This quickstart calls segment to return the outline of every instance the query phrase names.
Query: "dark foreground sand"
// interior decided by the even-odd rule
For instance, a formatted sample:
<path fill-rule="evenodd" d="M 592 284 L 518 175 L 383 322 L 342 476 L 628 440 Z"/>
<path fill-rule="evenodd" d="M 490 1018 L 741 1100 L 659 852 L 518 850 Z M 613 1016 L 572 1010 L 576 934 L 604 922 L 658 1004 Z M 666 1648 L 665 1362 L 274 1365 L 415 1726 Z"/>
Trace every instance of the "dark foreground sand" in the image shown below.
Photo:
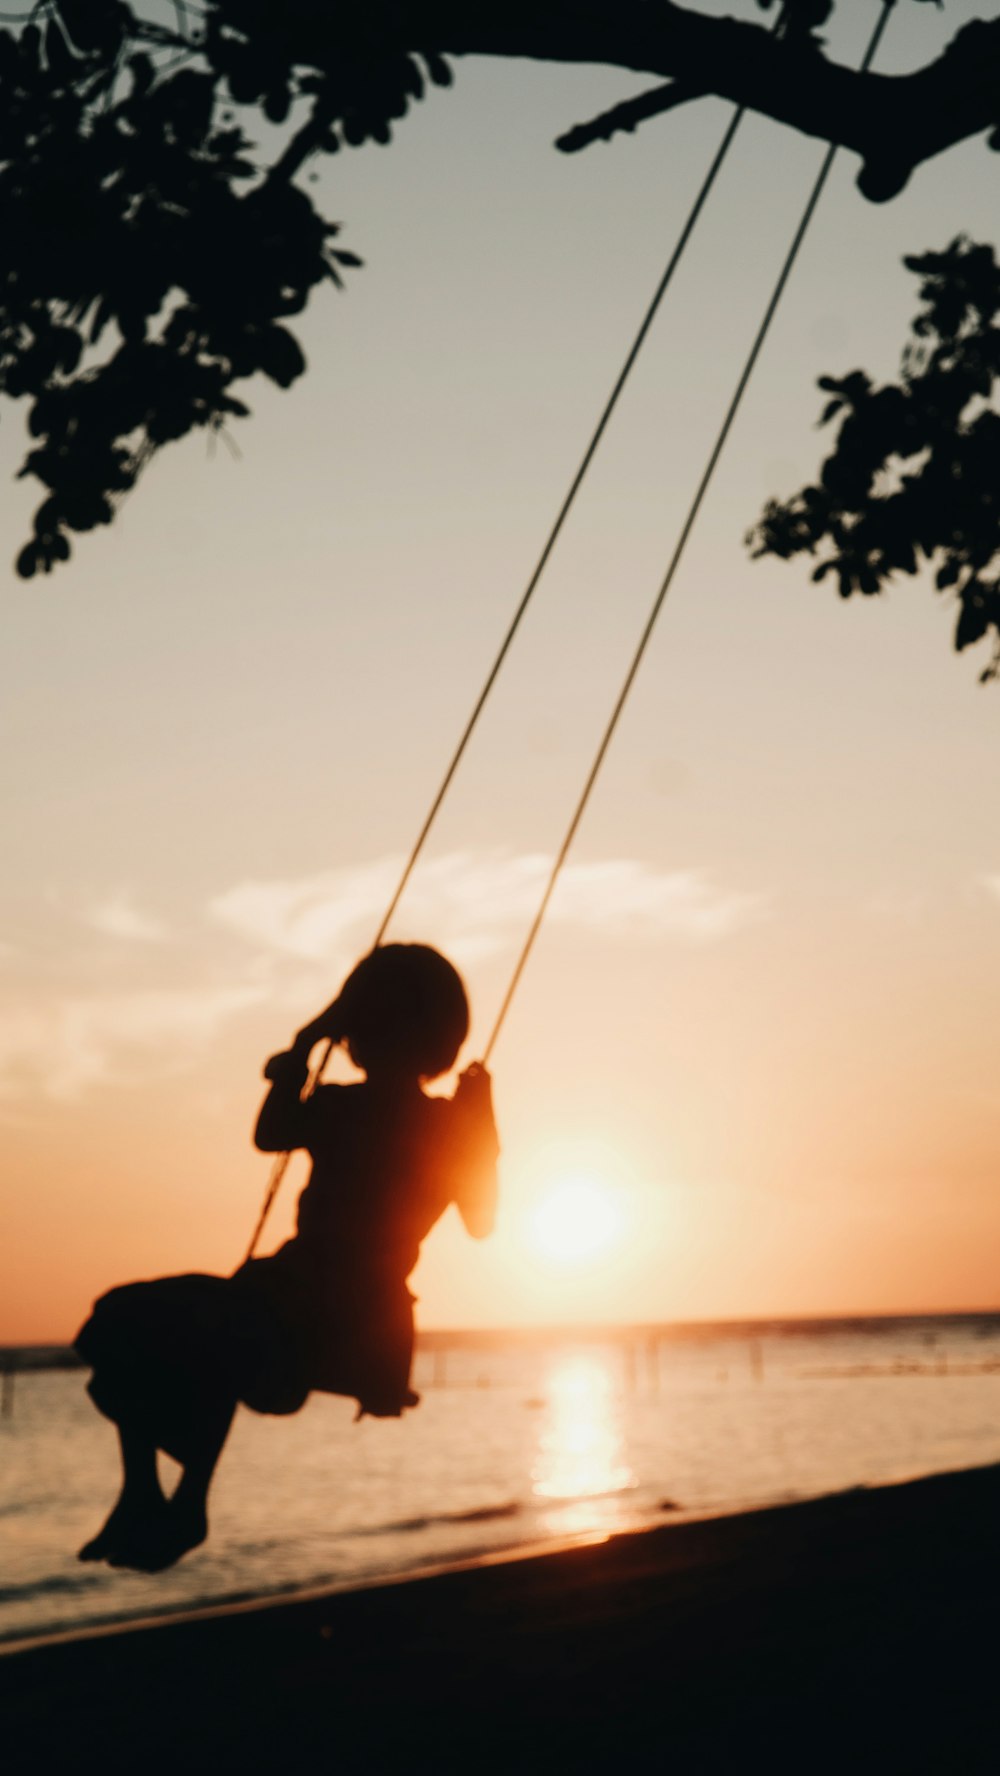
<path fill-rule="evenodd" d="M 671 1772 L 856 1771 L 1000 1774 L 1000 1467 L 708 1522 L 675 1525 L 593 1546 L 368 1591 L 317 1598 L 14 1653 L 0 1660 L 0 1761 L 11 1773 L 86 1770 L 267 1771 Z"/>

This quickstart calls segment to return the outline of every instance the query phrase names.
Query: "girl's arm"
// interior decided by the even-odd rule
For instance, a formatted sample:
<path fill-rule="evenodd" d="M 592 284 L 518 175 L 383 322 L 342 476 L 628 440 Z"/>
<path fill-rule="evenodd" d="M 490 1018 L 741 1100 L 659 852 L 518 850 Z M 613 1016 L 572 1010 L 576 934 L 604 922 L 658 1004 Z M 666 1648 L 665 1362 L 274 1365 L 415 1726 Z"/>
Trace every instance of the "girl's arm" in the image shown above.
<path fill-rule="evenodd" d="M 262 1152 L 286 1152 L 308 1144 L 307 1119 L 302 1094 L 308 1078 L 310 1053 L 320 1040 L 340 1041 L 339 1001 L 335 1001 L 319 1017 L 299 1031 L 291 1048 L 269 1057 L 263 1076 L 271 1082 L 271 1088 L 262 1105 L 254 1133 L 254 1145 Z"/>
<path fill-rule="evenodd" d="M 463 1223 L 471 1236 L 478 1239 L 486 1238 L 494 1229 L 498 1194 L 497 1164 L 500 1148 L 493 1112 L 490 1074 L 477 1062 L 461 1075 L 452 1103 L 455 1121 L 457 1186 L 455 1198 Z"/>

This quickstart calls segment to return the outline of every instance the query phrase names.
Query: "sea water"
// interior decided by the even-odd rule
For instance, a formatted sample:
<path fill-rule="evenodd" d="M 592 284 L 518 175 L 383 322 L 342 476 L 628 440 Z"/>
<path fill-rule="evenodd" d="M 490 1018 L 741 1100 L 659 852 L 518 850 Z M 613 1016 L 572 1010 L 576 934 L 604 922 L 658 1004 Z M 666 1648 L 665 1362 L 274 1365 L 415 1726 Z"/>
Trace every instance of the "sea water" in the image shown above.
<path fill-rule="evenodd" d="M 88 1402 L 83 1372 L 18 1373 L 0 1420 L 0 1642 L 312 1589 L 360 1586 L 452 1563 L 679 1520 L 697 1513 L 743 1509 L 1000 1460 L 1000 1315 L 895 1320 L 651 1328 L 532 1337 L 456 1335 L 418 1349 L 414 1379 L 423 1403 L 401 1421 L 353 1421 L 352 1402 L 315 1395 L 297 1417 L 278 1420 L 239 1412 L 213 1491 L 210 1541 L 166 1574 L 149 1576 L 77 1563 L 74 1550 L 98 1529 L 118 1482 L 115 1435 Z"/>

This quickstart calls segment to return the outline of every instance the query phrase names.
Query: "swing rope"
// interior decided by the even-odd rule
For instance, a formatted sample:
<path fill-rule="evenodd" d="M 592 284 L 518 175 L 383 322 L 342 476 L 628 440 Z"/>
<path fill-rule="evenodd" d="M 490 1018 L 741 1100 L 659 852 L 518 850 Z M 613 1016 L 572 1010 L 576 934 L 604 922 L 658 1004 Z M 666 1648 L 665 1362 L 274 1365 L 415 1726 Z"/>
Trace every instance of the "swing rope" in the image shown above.
<path fill-rule="evenodd" d="M 829 144 L 742 371 L 662 581 L 549 876 L 542 898 L 520 953 L 482 1055 L 482 1064 L 487 1065 L 542 925 L 557 882 L 562 871 L 662 609 L 783 294 L 838 152 L 837 144 Z M 877 51 L 895 0 L 884 0 L 882 9 L 859 70 L 867 73 Z"/>
<path fill-rule="evenodd" d="M 564 866 L 678 566 L 838 150 L 835 143 L 828 148 L 678 540 L 556 858 L 483 1052 L 482 1065 L 486 1065 L 498 1038 L 545 917 L 554 889 Z M 733 114 L 608 399 L 415 842 L 371 948 L 378 948 L 394 915 L 573 504 L 746 111 L 742 104 Z M 244 1263 L 253 1256 L 292 1154 L 277 1155 Z M 896 0 L 883 0 L 883 8 L 859 69 L 868 72 Z M 312 1095 L 320 1082 L 336 1043 L 328 1039 L 303 1091 L 304 1100 Z M 784 8 L 772 28 L 776 36 L 784 26 Z"/>
<path fill-rule="evenodd" d="M 627 382 L 745 114 L 747 106 L 741 105 L 733 114 L 637 332 L 567 492 L 427 814 L 377 932 L 372 947 L 378 948 L 396 911 L 510 649 Z"/>
<path fill-rule="evenodd" d="M 682 257 L 748 108 L 743 104 L 736 109 L 724 133 L 651 300 L 615 380 L 604 407 L 486 677 L 408 857 L 396 887 L 373 940 L 372 949 L 378 948 L 398 907 L 535 592 Z M 272 1206 L 291 1159 L 289 1152 L 275 1159 L 258 1220 L 244 1262 L 252 1258 Z M 335 1044 L 328 1040 L 311 1072 L 302 1096 L 310 1098 L 323 1077 Z M 776 36 L 784 26 L 784 8 L 772 29 Z"/>

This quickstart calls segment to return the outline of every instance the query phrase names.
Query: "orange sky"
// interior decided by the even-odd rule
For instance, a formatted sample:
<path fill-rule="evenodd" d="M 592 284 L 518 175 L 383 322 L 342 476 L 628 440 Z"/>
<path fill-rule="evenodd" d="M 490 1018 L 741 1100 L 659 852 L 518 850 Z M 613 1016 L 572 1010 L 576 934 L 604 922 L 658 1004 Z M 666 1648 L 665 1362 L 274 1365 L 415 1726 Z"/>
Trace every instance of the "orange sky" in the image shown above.
<path fill-rule="evenodd" d="M 70 570 L 29 588 L 8 575 L 1 651 L 5 827 L 17 850 L 0 902 L 0 1128 L 5 1152 L 0 1341 L 68 1338 L 98 1290 L 132 1275 L 232 1267 L 242 1255 L 267 1174 L 249 1143 L 263 1058 L 326 999 L 376 926 L 396 871 L 721 128 L 725 108 L 705 104 L 573 161 L 552 154 L 551 136 L 628 88 L 617 74 L 475 64 L 408 124 L 397 149 L 342 157 L 322 174 L 364 269 L 305 318 L 310 374 L 290 396 L 254 389 L 237 462 L 194 441 L 165 453 L 109 535 L 83 539 Z M 981 661 L 949 653 L 952 615 L 924 582 L 848 608 L 796 566 L 748 562 L 741 539 L 767 494 L 789 491 L 817 465 L 815 376 L 859 365 L 890 374 L 915 297 L 901 254 L 995 228 L 997 161 L 976 144 L 926 168 L 887 210 L 864 206 L 840 165 L 688 556 L 494 1063 L 504 1154 L 504 1210 L 496 1239 L 477 1247 L 448 1221 L 430 1241 L 416 1280 L 425 1325 L 995 1307 L 1000 1236 L 1000 1101 L 992 1042 L 1000 913 L 1000 842 L 993 816 L 1000 692 L 975 686 Z M 817 146 L 750 122 L 393 933 L 437 942 L 465 968 L 483 1036 L 539 889 L 817 162 Z M 546 1260 L 530 1245 L 531 1214 L 550 1185 L 581 1174 L 602 1182 L 622 1208 L 619 1244 L 574 1268 Z M 883 65 L 921 63 L 956 25 L 908 8 Z M 27 523 L 15 425 L 0 440 L 9 554 Z M 294 1184 L 275 1218 L 274 1237 L 288 1228 Z"/>

